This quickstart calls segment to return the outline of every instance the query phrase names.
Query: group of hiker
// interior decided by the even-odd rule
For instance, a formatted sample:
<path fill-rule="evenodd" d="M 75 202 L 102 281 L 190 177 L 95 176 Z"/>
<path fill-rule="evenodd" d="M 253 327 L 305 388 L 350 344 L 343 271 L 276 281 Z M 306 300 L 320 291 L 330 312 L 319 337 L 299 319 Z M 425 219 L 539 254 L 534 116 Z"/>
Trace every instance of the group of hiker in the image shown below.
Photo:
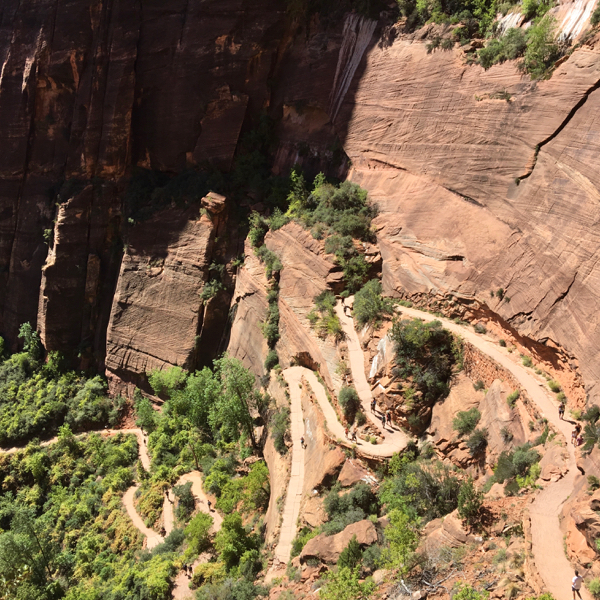
<path fill-rule="evenodd" d="M 571 439 L 571 443 L 577 447 L 583 444 L 584 440 L 582 434 L 582 426 L 580 423 L 576 423 L 572 433 Z M 561 402 L 558 409 L 559 417 L 560 420 L 564 420 L 565 409 L 566 407 L 564 402 Z"/>
<path fill-rule="evenodd" d="M 380 412 L 380 418 L 384 431 L 386 428 L 386 423 L 391 430 L 392 427 L 392 414 L 389 409 L 384 411 L 377 409 L 377 403 L 374 398 L 371 403 L 371 409 L 372 413 Z"/>

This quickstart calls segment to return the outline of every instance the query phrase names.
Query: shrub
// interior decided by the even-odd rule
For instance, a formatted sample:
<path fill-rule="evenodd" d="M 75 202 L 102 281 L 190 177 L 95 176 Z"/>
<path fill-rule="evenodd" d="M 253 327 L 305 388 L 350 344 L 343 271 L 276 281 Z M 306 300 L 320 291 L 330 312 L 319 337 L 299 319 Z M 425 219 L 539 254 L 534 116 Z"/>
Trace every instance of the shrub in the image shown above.
<path fill-rule="evenodd" d="M 466 443 L 467 446 L 471 455 L 472 456 L 476 456 L 485 450 L 487 444 L 488 432 L 486 428 L 482 429 L 475 429 L 471 434 L 468 439 Z"/>
<path fill-rule="evenodd" d="M 533 363 L 531 357 L 527 356 L 523 356 L 522 359 L 522 364 L 526 367 L 532 367 L 533 365 Z"/>
<path fill-rule="evenodd" d="M 176 516 L 179 521 L 185 521 L 193 512 L 195 508 L 195 499 L 193 493 L 191 492 L 192 482 L 187 483 L 182 485 L 174 486 L 173 491 L 178 500 L 176 512 Z"/>
<path fill-rule="evenodd" d="M 268 352 L 268 353 L 265 359 L 264 365 L 266 373 L 270 371 L 279 363 L 278 356 L 277 352 L 273 349 Z"/>
<path fill-rule="evenodd" d="M 379 322 L 384 315 L 392 313 L 392 306 L 390 300 L 382 298 L 382 288 L 381 283 L 377 280 L 373 279 L 367 283 L 356 293 L 353 306 L 353 314 L 359 324 L 363 326 L 369 323 L 375 324 Z"/>
<path fill-rule="evenodd" d="M 439 321 L 424 323 L 418 319 L 397 321 L 392 327 L 390 336 L 395 346 L 397 366 L 396 370 L 399 376 L 405 379 L 412 378 L 413 385 L 421 393 L 422 403 L 429 405 L 446 396 L 449 390 L 449 383 L 452 376 L 453 367 L 462 360 L 461 350 L 448 330 L 444 329 Z"/>
<path fill-rule="evenodd" d="M 583 415 L 582 413 L 581 419 L 587 422 L 594 424 L 597 422 L 600 417 L 600 407 L 597 405 L 591 405 Z"/>
<path fill-rule="evenodd" d="M 366 423 L 366 418 L 365 414 L 361 411 L 356 412 L 356 423 L 359 427 L 362 426 Z"/>
<path fill-rule="evenodd" d="M 498 342 L 501 347 L 506 347 L 506 341 L 504 339 L 500 339 L 499 342 Z"/>
<path fill-rule="evenodd" d="M 520 488 L 518 482 L 514 479 L 512 479 L 506 482 L 504 489 L 504 492 L 506 496 L 513 496 L 519 493 Z"/>
<path fill-rule="evenodd" d="M 337 570 L 328 574 L 325 580 L 325 585 L 320 589 L 319 597 L 322 600 L 361 600 L 369 598 L 375 589 L 375 585 L 370 579 L 360 583 L 359 576 L 359 568 L 352 570 L 347 567 L 342 567 Z"/>
<path fill-rule="evenodd" d="M 591 25 L 594 26 L 594 27 L 600 23 L 600 6 L 593 11 L 590 20 Z"/>
<path fill-rule="evenodd" d="M 288 437 L 289 439 L 290 419 L 290 410 L 286 405 L 278 411 L 274 413 L 271 419 L 271 436 L 274 441 L 275 449 L 282 455 L 286 455 L 288 448 L 285 442 Z"/>
<path fill-rule="evenodd" d="M 344 386 L 339 393 L 338 399 L 344 413 L 345 418 L 349 423 L 353 423 L 357 412 L 361 406 L 360 399 L 354 387 Z"/>
<path fill-rule="evenodd" d="M 554 380 L 550 380 L 547 382 L 548 386 L 552 392 L 557 393 L 561 392 L 561 388 L 559 384 Z"/>
<path fill-rule="evenodd" d="M 588 591 L 591 593 L 594 598 L 600 598 L 600 579 L 598 578 L 593 578 L 587 585 Z M 600 21 L 600 16 L 599 19 Z"/>
<path fill-rule="evenodd" d="M 535 18 L 543 17 L 554 4 L 551 0 L 523 0 L 521 12 L 524 15 L 525 21 L 529 21 Z"/>
<path fill-rule="evenodd" d="M 426 521 L 444 516 L 457 508 L 457 500 L 460 488 L 460 482 L 449 467 L 438 461 L 421 466 L 418 462 L 410 462 L 406 457 L 402 457 L 399 461 L 395 461 L 393 477 L 386 478 L 382 483 L 379 494 L 379 499 L 389 510 L 396 508 L 408 511 L 415 520 L 418 516 Z"/>
<path fill-rule="evenodd" d="M 508 405 L 513 409 L 515 405 L 517 400 L 520 396 L 520 391 L 515 389 L 512 393 L 507 396 L 507 401 Z"/>
<path fill-rule="evenodd" d="M 485 385 L 483 381 L 482 380 L 478 380 L 473 386 L 476 391 L 479 391 L 485 389 Z"/>
<path fill-rule="evenodd" d="M 269 228 L 269 223 L 254 210 L 249 217 L 250 228 L 248 236 L 253 247 L 256 248 L 263 246 L 264 238 Z"/>
<path fill-rule="evenodd" d="M 487 330 L 485 326 L 479 323 L 475 323 L 477 324 L 474 324 L 474 328 L 475 332 L 479 334 L 483 334 L 487 333 Z"/>
<path fill-rule="evenodd" d="M 597 477 L 593 475 L 589 475 L 587 478 L 588 486 L 589 491 L 593 492 L 599 489 L 600 489 L 600 479 Z"/>
<path fill-rule="evenodd" d="M 475 525 L 478 519 L 481 508 L 483 504 L 483 493 L 477 491 L 474 485 L 472 478 L 470 478 L 461 485 L 458 500 L 458 513 L 461 518 L 466 520 L 471 526 Z"/>
<path fill-rule="evenodd" d="M 315 309 L 307 315 L 312 327 L 317 331 L 320 336 L 324 338 L 331 334 L 337 341 L 343 339 L 344 335 L 341 323 L 335 311 L 336 298 L 331 291 L 326 290 L 314 297 Z"/>
<path fill-rule="evenodd" d="M 469 585 L 461 585 L 458 590 L 453 596 L 453 600 L 487 600 L 489 597 L 489 592 L 485 591 L 478 592 L 474 588 Z"/>
<path fill-rule="evenodd" d="M 500 434 L 502 438 L 505 443 L 509 443 L 514 438 L 513 434 L 509 428 L 505 426 L 501 429 Z"/>
<path fill-rule="evenodd" d="M 361 482 L 344 495 L 339 495 L 339 487 L 335 486 L 326 497 L 324 502 L 324 506 L 328 516 L 328 520 L 320 529 L 329 536 L 340 532 L 348 525 L 364 519 L 370 514 L 376 514 L 378 510 L 376 498 L 368 485 Z"/>
<path fill-rule="evenodd" d="M 561 54 L 558 44 L 556 42 L 556 19 L 551 15 L 547 14 L 538 22 L 530 27 L 527 31 L 527 46 L 525 51 L 523 60 L 520 66 L 524 71 L 530 74 L 532 78 L 540 78 L 545 77 L 551 67 Z"/>
<path fill-rule="evenodd" d="M 344 550 L 340 554 L 337 563 L 338 568 L 343 568 L 345 567 L 353 569 L 359 564 L 362 558 L 362 553 L 360 545 L 357 540 L 356 534 L 354 535 Z"/>
<path fill-rule="evenodd" d="M 568 401 L 567 400 L 566 394 L 562 391 L 560 391 L 557 395 L 556 397 L 557 401 L 562 402 L 560 403 Z"/>
<path fill-rule="evenodd" d="M 453 428 L 462 436 L 470 434 L 476 427 L 481 417 L 481 414 L 477 408 L 472 408 L 467 411 L 463 411 L 459 412 L 453 421 Z"/>

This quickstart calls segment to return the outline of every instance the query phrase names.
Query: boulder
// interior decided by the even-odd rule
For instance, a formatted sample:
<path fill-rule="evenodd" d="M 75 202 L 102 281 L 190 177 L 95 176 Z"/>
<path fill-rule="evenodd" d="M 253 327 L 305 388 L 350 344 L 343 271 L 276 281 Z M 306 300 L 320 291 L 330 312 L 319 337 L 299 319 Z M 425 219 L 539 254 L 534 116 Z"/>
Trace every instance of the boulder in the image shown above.
<path fill-rule="evenodd" d="M 377 483 L 377 479 L 355 461 L 348 459 L 344 464 L 338 478 L 338 480 L 343 487 L 349 487 L 360 481 L 362 481 L 371 485 Z"/>
<path fill-rule="evenodd" d="M 302 510 L 302 518 L 305 524 L 313 528 L 318 527 L 327 520 L 327 515 L 323 506 L 323 498 L 316 496 L 312 496 L 307 499 Z"/>
<path fill-rule="evenodd" d="M 557 481 L 563 477 L 568 471 L 567 461 L 568 457 L 568 453 L 566 449 L 556 444 L 549 447 L 546 451 L 539 464 L 540 464 L 541 471 L 540 478 L 545 481 Z"/>
<path fill-rule="evenodd" d="M 303 562 L 310 558 L 317 558 L 323 562 L 332 564 L 337 562 L 340 554 L 347 546 L 351 539 L 356 536 L 358 543 L 364 546 L 371 545 L 377 541 L 377 533 L 374 524 L 368 520 L 363 520 L 347 526 L 342 532 L 332 536 L 321 534 L 308 541 L 300 555 L 300 561 Z"/>
<path fill-rule="evenodd" d="M 427 552 L 431 554 L 443 547 L 457 548 L 467 543 L 471 538 L 464 528 L 461 520 L 458 516 L 458 512 L 456 510 L 451 513 L 441 520 L 437 520 L 436 527 L 429 532 L 425 540 L 425 548 Z"/>

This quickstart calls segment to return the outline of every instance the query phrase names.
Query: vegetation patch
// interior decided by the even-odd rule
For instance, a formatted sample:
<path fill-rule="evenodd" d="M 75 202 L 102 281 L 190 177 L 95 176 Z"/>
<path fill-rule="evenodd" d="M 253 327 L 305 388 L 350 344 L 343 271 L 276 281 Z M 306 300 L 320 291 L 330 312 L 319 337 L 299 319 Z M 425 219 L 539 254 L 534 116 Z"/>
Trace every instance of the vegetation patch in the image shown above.
<path fill-rule="evenodd" d="M 315 307 L 307 316 L 310 323 L 320 337 L 324 338 L 331 335 L 337 341 L 344 339 L 344 334 L 340 320 L 335 311 L 336 299 L 333 293 L 329 290 L 325 290 L 313 298 Z"/>
<path fill-rule="evenodd" d="M 393 303 L 390 299 L 382 297 L 382 287 L 380 282 L 374 279 L 366 283 L 355 295 L 353 307 L 353 316 L 360 325 L 372 324 L 377 328 L 380 324 L 384 316 L 392 314 L 393 308 Z"/>

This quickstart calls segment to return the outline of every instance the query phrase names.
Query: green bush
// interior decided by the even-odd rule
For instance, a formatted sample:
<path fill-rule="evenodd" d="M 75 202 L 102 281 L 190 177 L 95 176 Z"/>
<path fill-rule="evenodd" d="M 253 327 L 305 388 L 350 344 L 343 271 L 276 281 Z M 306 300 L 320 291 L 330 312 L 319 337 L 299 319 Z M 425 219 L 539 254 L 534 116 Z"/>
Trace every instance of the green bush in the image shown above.
<path fill-rule="evenodd" d="M 356 534 L 354 535 L 349 542 L 345 549 L 340 554 L 337 563 L 338 568 L 348 568 L 353 569 L 358 566 L 362 558 L 362 553 L 360 545 L 357 540 Z"/>
<path fill-rule="evenodd" d="M 523 0 L 521 11 L 524 16 L 526 22 L 534 19 L 543 17 L 554 4 L 553 0 Z"/>
<path fill-rule="evenodd" d="M 474 327 L 474 331 L 479 334 L 486 334 L 487 332 L 487 330 L 485 326 L 479 323 L 475 323 L 473 327 Z"/>
<path fill-rule="evenodd" d="M 600 6 L 594 10 L 591 16 L 590 21 L 591 25 L 595 27 L 597 25 L 600 23 Z"/>
<path fill-rule="evenodd" d="M 273 369 L 273 368 L 279 364 L 278 353 L 273 349 L 268 352 L 268 353 L 265 359 L 264 366 L 265 370 L 267 373 Z"/>
<path fill-rule="evenodd" d="M 522 364 L 526 367 L 532 367 L 533 365 L 533 363 L 531 357 L 527 356 L 523 356 L 522 359 Z"/>
<path fill-rule="evenodd" d="M 379 494 L 380 502 L 386 506 L 388 510 L 396 508 L 407 511 L 413 519 L 420 518 L 425 522 L 445 515 L 457 508 L 457 500 L 460 488 L 460 482 L 450 468 L 439 461 L 431 462 L 413 462 L 404 457 L 398 461 L 392 461 L 393 476 L 385 479 L 382 483 Z"/>
<path fill-rule="evenodd" d="M 505 451 L 500 454 L 494 473 L 494 480 L 499 483 L 503 483 L 507 480 L 520 476 L 526 476 L 531 467 L 539 461 L 541 455 L 527 443 L 510 452 Z"/>
<path fill-rule="evenodd" d="M 507 401 L 508 405 L 513 409 L 515 405 L 517 400 L 520 396 L 520 391 L 518 390 L 514 390 L 514 391 L 510 393 L 507 397 Z"/>
<path fill-rule="evenodd" d="M 358 412 L 361 406 L 360 399 L 354 387 L 345 386 L 339 391 L 338 399 L 344 413 L 344 416 L 349 423 L 353 423 L 357 412 Z"/>
<path fill-rule="evenodd" d="M 481 414 L 478 409 L 473 407 L 467 411 L 459 411 L 453 421 L 453 429 L 458 432 L 460 436 L 468 435 L 475 429 L 481 417 Z"/>
<path fill-rule="evenodd" d="M 193 512 L 195 508 L 195 499 L 193 493 L 191 492 L 192 482 L 187 483 L 182 485 L 174 486 L 173 491 L 178 500 L 176 512 L 176 518 L 180 521 L 186 521 Z"/>
<path fill-rule="evenodd" d="M 484 451 L 487 445 L 488 432 L 485 428 L 483 429 L 475 429 L 471 434 L 467 440 L 466 444 L 470 452 L 471 456 L 476 456 Z"/>
<path fill-rule="evenodd" d="M 483 503 L 483 493 L 477 491 L 471 478 L 461 484 L 458 500 L 458 513 L 461 518 L 464 519 L 472 526 L 477 523 Z"/>
<path fill-rule="evenodd" d="M 514 437 L 512 431 L 506 426 L 501 429 L 500 434 L 504 443 L 509 443 L 513 438 Z"/>
<path fill-rule="evenodd" d="M 469 585 L 464 584 L 459 586 L 459 588 L 453 597 L 453 600 L 487 600 L 489 597 L 489 592 L 483 590 L 479 592 Z"/>
<path fill-rule="evenodd" d="M 556 40 L 556 19 L 551 15 L 547 14 L 527 30 L 527 45 L 521 65 L 522 70 L 530 74 L 532 78 L 542 78 L 546 76 L 552 66 L 561 56 L 561 52 Z"/>
<path fill-rule="evenodd" d="M 478 380 L 473 386 L 476 391 L 484 390 L 485 389 L 485 385 L 483 381 L 482 380 Z"/>
<path fill-rule="evenodd" d="M 452 376 L 454 366 L 462 360 L 460 347 L 456 344 L 453 336 L 448 330 L 444 329 L 439 321 L 423 322 L 418 319 L 397 321 L 392 327 L 390 336 L 395 345 L 397 366 L 395 372 L 404 379 L 412 378 L 413 386 L 422 393 L 421 400 L 423 404 L 430 405 L 446 396 L 449 391 L 449 383 Z"/>
<path fill-rule="evenodd" d="M 363 326 L 369 323 L 376 324 L 381 321 L 383 316 L 392 312 L 392 304 L 390 300 L 382 298 L 382 287 L 380 282 L 374 279 L 366 283 L 355 295 L 353 307 L 353 314 L 358 323 Z"/>
<path fill-rule="evenodd" d="M 287 437 L 289 439 L 290 419 L 290 410 L 286 405 L 273 414 L 271 420 L 271 436 L 274 441 L 275 447 L 279 454 L 284 455 L 287 453 L 288 449 L 285 443 Z"/>
<path fill-rule="evenodd" d="M 378 510 L 377 499 L 367 484 L 361 482 L 354 487 L 347 493 L 343 495 L 339 495 L 340 487 L 335 485 L 325 498 L 324 506 L 328 516 L 328 521 L 321 526 L 321 531 L 329 535 L 333 535 L 341 531 L 350 524 L 364 519 L 371 514 L 377 514 Z"/>
<path fill-rule="evenodd" d="M 506 341 L 504 339 L 500 339 L 499 342 L 498 342 L 501 347 L 506 347 Z"/>
<path fill-rule="evenodd" d="M 508 60 L 513 60 L 522 56 L 526 49 L 526 35 L 524 31 L 518 28 L 510 28 L 502 37 L 495 39 L 491 39 L 485 47 L 480 49 L 477 53 L 478 63 L 486 70 L 495 64 L 499 64 Z"/>
<path fill-rule="evenodd" d="M 599 578 L 595 578 L 590 581 L 587 584 L 588 591 L 591 593 L 594 598 L 600 598 L 600 580 Z"/>
<path fill-rule="evenodd" d="M 298 532 L 292 543 L 291 558 L 293 558 L 299 555 L 306 544 L 309 540 L 317 536 L 320 532 L 319 528 L 313 529 L 308 528 L 310 527 L 305 527 Z"/>
<path fill-rule="evenodd" d="M 587 422 L 594 424 L 599 420 L 600 416 L 600 407 L 597 405 L 593 405 L 588 408 L 584 414 L 582 414 L 581 419 Z"/>
<path fill-rule="evenodd" d="M 312 327 L 316 330 L 320 337 L 325 338 L 329 335 L 333 337 L 337 341 L 343 339 L 344 335 L 341 323 L 334 309 L 336 302 L 335 297 L 331 291 L 325 290 L 313 299 L 316 308 L 307 315 Z"/>
<path fill-rule="evenodd" d="M 562 390 L 559 383 L 553 380 L 549 380 L 548 382 L 548 386 L 552 392 L 557 393 L 558 393 Z"/>
<path fill-rule="evenodd" d="M 198 512 L 187 526 L 184 531 L 188 547 L 188 551 L 185 555 L 195 556 L 207 550 L 210 546 L 210 541 L 209 532 L 213 523 L 213 517 L 203 512 Z"/>

